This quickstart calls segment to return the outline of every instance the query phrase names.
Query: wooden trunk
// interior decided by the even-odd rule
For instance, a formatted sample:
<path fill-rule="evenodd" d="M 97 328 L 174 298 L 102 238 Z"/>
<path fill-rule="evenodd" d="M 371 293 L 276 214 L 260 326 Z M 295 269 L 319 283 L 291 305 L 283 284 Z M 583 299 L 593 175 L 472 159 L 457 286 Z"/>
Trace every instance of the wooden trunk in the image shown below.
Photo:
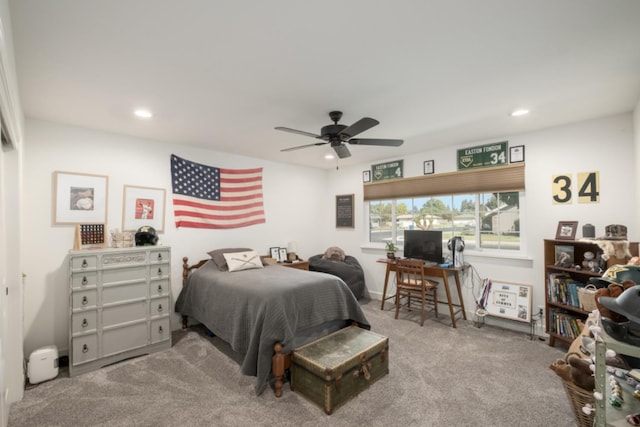
<path fill-rule="evenodd" d="M 389 349 L 388 338 L 355 326 L 351 326 L 340 330 L 294 350 L 292 354 L 291 379 L 291 388 L 322 408 L 328 414 L 332 414 L 335 409 L 349 401 L 389 372 L 388 365 Z"/>

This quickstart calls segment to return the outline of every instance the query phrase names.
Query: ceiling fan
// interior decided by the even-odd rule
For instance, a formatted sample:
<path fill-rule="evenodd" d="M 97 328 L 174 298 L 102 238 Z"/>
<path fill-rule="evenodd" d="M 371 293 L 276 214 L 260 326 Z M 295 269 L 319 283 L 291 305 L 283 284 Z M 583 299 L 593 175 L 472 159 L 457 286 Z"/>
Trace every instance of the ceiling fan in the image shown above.
<path fill-rule="evenodd" d="M 349 126 L 343 125 L 338 123 L 342 116 L 342 112 L 338 111 L 331 111 L 328 116 L 335 123 L 322 127 L 320 135 L 312 133 L 285 127 L 274 127 L 278 130 L 298 134 L 322 140 L 324 141 L 280 150 L 283 151 L 290 151 L 313 146 L 318 146 L 328 144 L 334 149 L 339 158 L 346 158 L 352 156 L 345 143 L 356 145 L 391 146 L 399 146 L 403 144 L 403 140 L 395 139 L 372 139 L 352 138 L 355 136 L 379 124 L 377 120 L 371 118 L 365 117 L 361 119 Z"/>

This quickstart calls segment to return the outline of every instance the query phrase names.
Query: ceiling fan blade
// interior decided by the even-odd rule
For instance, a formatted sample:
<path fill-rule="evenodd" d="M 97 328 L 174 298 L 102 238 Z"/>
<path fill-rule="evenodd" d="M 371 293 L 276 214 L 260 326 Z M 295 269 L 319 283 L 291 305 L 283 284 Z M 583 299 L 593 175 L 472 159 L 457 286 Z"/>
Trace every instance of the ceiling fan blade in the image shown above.
<path fill-rule="evenodd" d="M 337 145 L 333 146 L 333 147 L 339 158 L 346 158 L 351 156 L 351 154 L 348 148 L 344 145 L 340 144 L 341 145 Z"/>
<path fill-rule="evenodd" d="M 304 131 L 289 128 L 285 127 L 275 127 L 276 130 L 278 130 L 297 134 L 311 137 L 321 139 L 321 136 L 319 135 Z"/>
<path fill-rule="evenodd" d="M 320 142 L 316 143 L 308 144 L 300 146 L 299 146 L 283 149 L 279 150 L 282 152 L 291 151 L 300 149 L 314 146 L 318 146 L 323 145 L 328 143 L 326 142 Z"/>
<path fill-rule="evenodd" d="M 350 143 L 348 144 L 361 145 L 386 146 L 399 146 L 403 144 L 404 140 L 394 139 L 352 139 L 346 142 Z"/>
<path fill-rule="evenodd" d="M 380 123 L 376 120 L 368 117 L 364 117 L 350 126 L 342 130 L 339 134 L 343 140 L 348 139 L 357 135 L 379 124 Z"/>

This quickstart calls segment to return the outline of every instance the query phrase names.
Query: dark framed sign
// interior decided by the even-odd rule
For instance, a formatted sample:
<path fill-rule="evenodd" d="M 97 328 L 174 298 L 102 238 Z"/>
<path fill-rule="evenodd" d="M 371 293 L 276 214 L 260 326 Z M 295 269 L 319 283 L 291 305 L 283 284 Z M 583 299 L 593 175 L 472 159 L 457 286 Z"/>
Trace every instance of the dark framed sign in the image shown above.
<path fill-rule="evenodd" d="M 386 180 L 403 178 L 403 159 L 395 161 L 372 165 L 372 178 L 373 182 Z"/>
<path fill-rule="evenodd" d="M 479 146 L 466 148 L 457 150 L 458 164 L 458 170 L 464 170 L 476 168 L 500 166 L 501 165 L 507 165 L 507 141 L 500 142 Z"/>
<path fill-rule="evenodd" d="M 423 170 L 424 175 L 433 174 L 434 172 L 434 160 L 427 160 L 429 161 L 424 161 L 424 172 Z"/>
<path fill-rule="evenodd" d="M 519 146 L 510 147 L 510 163 L 515 163 L 524 162 L 525 158 L 524 156 L 525 152 L 525 148 L 523 145 Z"/>
<path fill-rule="evenodd" d="M 336 228 L 344 227 L 353 228 L 354 226 L 354 194 L 349 194 L 347 195 L 336 195 Z"/>

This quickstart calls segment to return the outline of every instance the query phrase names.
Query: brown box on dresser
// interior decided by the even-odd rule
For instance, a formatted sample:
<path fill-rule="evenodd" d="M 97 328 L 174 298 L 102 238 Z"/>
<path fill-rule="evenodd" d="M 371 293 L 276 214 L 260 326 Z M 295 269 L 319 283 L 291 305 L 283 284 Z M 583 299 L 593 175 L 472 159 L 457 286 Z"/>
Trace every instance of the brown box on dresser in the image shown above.
<path fill-rule="evenodd" d="M 388 338 L 355 326 L 349 326 L 292 351 L 291 388 L 322 408 L 328 414 L 332 414 L 335 409 L 345 404 L 389 372 L 389 345 Z"/>

